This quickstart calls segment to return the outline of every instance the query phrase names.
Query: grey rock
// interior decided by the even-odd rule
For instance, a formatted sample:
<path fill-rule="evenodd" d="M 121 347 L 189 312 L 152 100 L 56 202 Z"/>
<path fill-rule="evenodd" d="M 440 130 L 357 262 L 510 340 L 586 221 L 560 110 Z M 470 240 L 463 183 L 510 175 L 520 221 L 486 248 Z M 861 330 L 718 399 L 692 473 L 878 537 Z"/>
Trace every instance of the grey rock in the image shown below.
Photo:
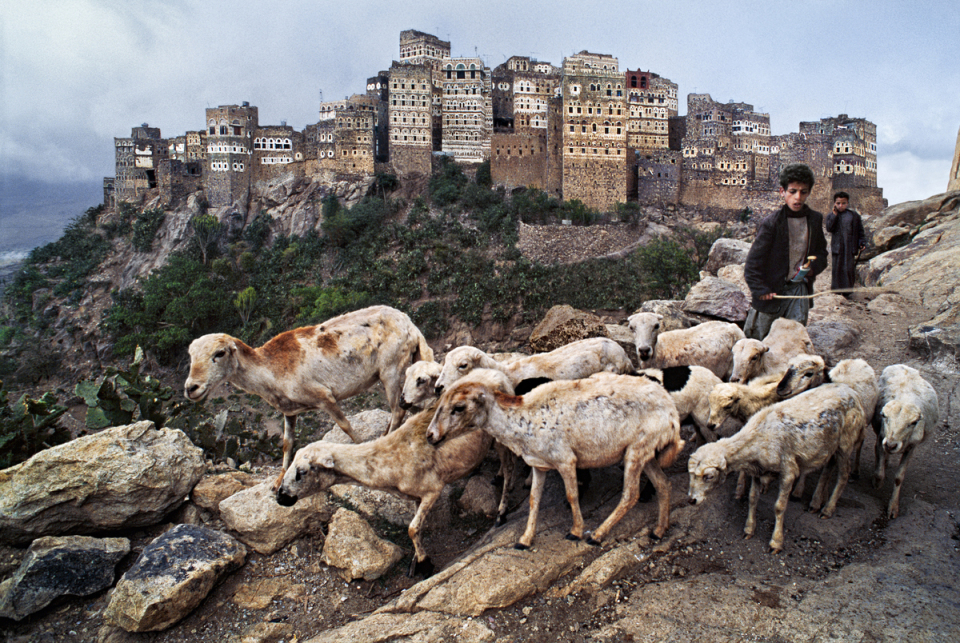
<path fill-rule="evenodd" d="M 203 527 L 178 525 L 157 538 L 147 546 L 134 564 L 121 578 L 104 613 L 104 622 L 131 632 L 161 631 L 176 623 L 196 608 L 223 577 L 241 567 L 245 561 L 247 550 L 241 543 L 224 533 Z"/>
<path fill-rule="evenodd" d="M 100 539 L 84 536 L 68 536 L 64 537 L 44 537 L 33 540 L 19 568 L 12 577 L 0 584 L 0 616 L 19 620 L 44 608 L 56 598 L 66 595 L 87 596 L 112 586 L 115 577 L 117 564 L 130 550 L 130 542 L 125 538 Z"/>
<path fill-rule="evenodd" d="M 205 465 L 201 451 L 179 430 L 154 428 L 153 422 L 144 421 L 125 426 L 112 428 L 39 452 L 28 460 L 0 472 L 0 542 L 19 545 L 45 535 L 84 534 L 156 524 L 168 513 L 182 504 L 203 473 Z"/>
<path fill-rule="evenodd" d="M 703 321 L 696 317 L 686 314 L 682 308 L 684 302 L 679 300 L 647 300 L 633 313 L 642 312 L 648 312 L 658 314 L 662 316 L 661 325 L 661 332 L 689 328 L 697 325 Z M 635 353 L 635 344 L 632 351 Z"/>
<path fill-rule="evenodd" d="M 327 564 L 337 568 L 342 578 L 348 582 L 355 579 L 374 580 L 386 573 L 404 554 L 403 549 L 393 543 L 379 538 L 370 525 L 357 514 L 341 507 L 334 515 L 329 524 L 323 550 L 323 559 Z"/>
<path fill-rule="evenodd" d="M 593 314 L 577 310 L 568 305 L 559 305 L 551 308 L 532 332 L 529 340 L 531 349 L 535 352 L 548 352 L 575 341 L 595 337 L 606 337 L 605 327 L 601 319 Z"/>
<path fill-rule="evenodd" d="M 814 346 L 816 354 L 823 356 L 829 366 L 835 365 L 838 360 L 836 356 L 844 350 L 855 346 L 859 340 L 860 330 L 845 321 L 833 320 L 825 320 L 808 324 L 807 331 Z"/>
<path fill-rule="evenodd" d="M 711 247 L 704 270 L 711 275 L 717 276 L 719 270 L 725 266 L 733 264 L 744 264 L 751 245 L 751 244 L 741 240 L 726 238 L 720 238 L 715 241 Z"/>
<path fill-rule="evenodd" d="M 459 643 L 484 643 L 496 641 L 498 636 L 479 619 L 464 618 L 431 612 L 420 612 L 415 614 L 377 614 L 326 632 L 309 639 L 304 643 L 340 643 L 345 640 L 354 643 L 381 643 L 387 641 L 401 643 L 455 641 Z"/>
<path fill-rule="evenodd" d="M 684 301 L 682 308 L 684 312 L 704 315 L 717 319 L 737 323 L 744 321 L 751 305 L 748 298 L 739 287 L 732 283 L 715 277 L 708 276 L 693 286 Z"/>
<path fill-rule="evenodd" d="M 219 506 L 221 518 L 226 526 L 235 533 L 240 540 L 261 554 L 267 555 L 277 551 L 305 533 L 320 533 L 322 523 L 329 519 L 332 513 L 327 494 L 317 494 L 301 500 L 291 507 L 284 507 L 277 503 L 272 480 L 236 493 L 222 501 Z"/>

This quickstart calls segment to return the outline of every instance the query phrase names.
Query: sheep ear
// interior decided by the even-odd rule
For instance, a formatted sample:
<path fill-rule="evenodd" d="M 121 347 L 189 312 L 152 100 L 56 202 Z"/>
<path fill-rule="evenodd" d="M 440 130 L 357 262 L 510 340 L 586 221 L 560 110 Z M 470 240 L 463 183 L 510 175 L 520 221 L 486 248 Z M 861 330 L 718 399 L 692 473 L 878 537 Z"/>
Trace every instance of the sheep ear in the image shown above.
<path fill-rule="evenodd" d="M 328 453 L 321 457 L 319 463 L 324 467 L 330 469 L 334 468 L 335 464 L 334 459 L 332 455 Z"/>
<path fill-rule="evenodd" d="M 764 346 L 763 349 L 762 353 L 766 353 L 769 352 L 770 349 L 769 346 Z"/>

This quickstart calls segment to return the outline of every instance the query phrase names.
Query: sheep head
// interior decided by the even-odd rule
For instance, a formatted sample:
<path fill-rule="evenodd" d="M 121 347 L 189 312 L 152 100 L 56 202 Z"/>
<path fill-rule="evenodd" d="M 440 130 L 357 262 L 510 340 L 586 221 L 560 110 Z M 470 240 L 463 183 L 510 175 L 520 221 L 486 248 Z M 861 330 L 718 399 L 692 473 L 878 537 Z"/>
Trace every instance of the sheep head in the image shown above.
<path fill-rule="evenodd" d="M 779 398 L 786 399 L 823 383 L 825 370 L 825 362 L 820 356 L 805 354 L 801 354 L 790 359 L 787 370 L 777 387 L 777 394 Z"/>
<path fill-rule="evenodd" d="M 894 399 L 884 405 L 880 412 L 882 443 L 885 452 L 892 455 L 902 452 L 906 444 L 920 442 L 924 436 L 924 416 L 920 409 L 910 402 Z"/>
<path fill-rule="evenodd" d="M 422 406 L 435 397 L 435 386 L 441 370 L 441 365 L 431 361 L 418 361 L 408 367 L 405 373 L 405 379 L 401 399 L 401 407 L 407 409 L 414 406 Z"/>
<path fill-rule="evenodd" d="M 185 395 L 190 401 L 198 402 L 204 399 L 212 388 L 224 380 L 229 380 L 236 370 L 238 365 L 237 355 L 239 342 L 229 335 L 217 333 L 205 335 L 194 340 L 188 348 L 191 361 L 189 377 L 185 380 L 184 390 Z"/>
<path fill-rule="evenodd" d="M 763 355 L 769 351 L 769 347 L 758 340 L 746 338 L 737 341 L 732 348 L 733 360 L 733 369 L 729 381 L 736 383 L 745 383 L 757 376 L 760 372 Z"/>
<path fill-rule="evenodd" d="M 632 315 L 628 320 L 628 327 L 634 334 L 634 339 L 638 358 L 642 363 L 654 358 L 657 338 L 661 328 L 662 315 L 642 312 Z"/>
<path fill-rule="evenodd" d="M 718 443 L 709 443 L 702 446 L 691 455 L 688 461 L 689 483 L 688 497 L 691 504 L 700 504 L 706 498 L 706 494 L 721 484 L 725 480 L 727 469 L 727 464 L 722 447 L 718 447 Z"/>
<path fill-rule="evenodd" d="M 450 351 L 446 356 L 436 383 L 436 394 L 438 395 L 444 390 L 448 388 L 461 378 L 467 375 L 476 368 L 483 367 L 487 360 L 492 361 L 483 351 L 471 346 L 460 346 Z"/>
<path fill-rule="evenodd" d="M 315 442 L 299 450 L 290 465 L 283 474 L 276 489 L 276 498 L 279 505 L 292 506 L 299 499 L 324 491 L 334 484 L 338 477 L 336 466 L 336 453 L 337 445 L 333 443 Z"/>
<path fill-rule="evenodd" d="M 721 383 L 714 386 L 709 395 L 710 413 L 708 424 L 708 428 L 715 431 L 727 418 L 734 414 L 741 397 L 741 393 L 737 386 L 729 383 Z"/>

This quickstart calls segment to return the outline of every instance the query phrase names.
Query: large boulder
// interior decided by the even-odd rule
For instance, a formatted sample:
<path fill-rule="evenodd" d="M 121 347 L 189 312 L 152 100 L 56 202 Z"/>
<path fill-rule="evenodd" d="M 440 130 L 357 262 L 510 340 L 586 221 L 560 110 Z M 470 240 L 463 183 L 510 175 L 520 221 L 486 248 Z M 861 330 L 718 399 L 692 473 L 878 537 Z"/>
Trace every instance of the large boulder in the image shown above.
<path fill-rule="evenodd" d="M 219 506 L 220 514 L 225 525 L 239 536 L 240 540 L 261 554 L 268 555 L 277 551 L 305 533 L 321 533 L 322 523 L 329 519 L 333 511 L 326 494 L 322 493 L 301 499 L 291 507 L 284 507 L 277 503 L 272 480 L 239 492 L 222 501 Z"/>
<path fill-rule="evenodd" d="M 157 430 L 152 422 L 144 421 L 130 425 L 112 428 L 42 451 L 24 462 L 0 472 L 0 542 L 21 546 L 43 535 L 84 534 L 154 525 L 182 503 L 204 472 L 205 465 L 201 449 L 194 446 L 182 431 L 170 429 Z"/>
<path fill-rule="evenodd" d="M 699 324 L 702 320 L 694 316 L 685 313 L 683 309 L 684 302 L 679 300 L 646 300 L 633 314 L 647 312 L 662 315 L 660 332 L 690 328 Z"/>
<path fill-rule="evenodd" d="M 559 305 L 551 308 L 540 323 L 535 327 L 530 336 L 529 342 L 532 350 L 536 352 L 547 352 L 576 341 L 593 337 L 606 337 L 605 327 L 601 319 L 593 314 L 577 310 L 568 305 Z"/>
<path fill-rule="evenodd" d="M 750 300 L 736 284 L 716 277 L 707 276 L 691 288 L 682 306 L 682 310 L 687 313 L 694 313 L 729 322 L 740 323 L 744 321 L 750 306 Z"/>
<path fill-rule="evenodd" d="M 741 240 L 726 238 L 719 238 L 712 244 L 704 270 L 709 274 L 714 276 L 718 275 L 718 271 L 725 266 L 735 264 L 744 264 L 751 245 L 751 244 Z"/>
<path fill-rule="evenodd" d="M 68 536 L 64 537 L 44 537 L 33 540 L 19 568 L 12 577 L 0 584 L 0 616 L 19 620 L 44 608 L 55 599 L 64 595 L 87 596 L 110 587 L 113 583 L 116 573 L 116 565 L 130 550 L 130 541 L 125 538 L 100 539 L 84 536 Z"/>
<path fill-rule="evenodd" d="M 948 212 L 960 206 L 960 191 L 953 191 L 932 196 L 926 199 L 917 201 L 909 201 L 894 205 L 887 208 L 877 216 L 865 221 L 865 226 L 870 234 L 888 227 L 898 227 L 911 228 L 922 225 L 932 214 Z"/>
<path fill-rule="evenodd" d="M 120 579 L 103 616 L 105 622 L 130 632 L 160 631 L 178 622 L 196 608 L 223 577 L 241 567 L 245 561 L 247 550 L 241 543 L 224 533 L 203 527 L 188 525 L 178 525 L 157 538 L 148 545 L 134 564 Z"/>
<path fill-rule="evenodd" d="M 370 525 L 357 514 L 344 508 L 339 508 L 330 521 L 323 549 L 324 562 L 338 569 L 342 578 L 348 582 L 355 579 L 374 580 L 379 578 L 404 556 L 404 550 L 397 545 L 378 537 Z"/>

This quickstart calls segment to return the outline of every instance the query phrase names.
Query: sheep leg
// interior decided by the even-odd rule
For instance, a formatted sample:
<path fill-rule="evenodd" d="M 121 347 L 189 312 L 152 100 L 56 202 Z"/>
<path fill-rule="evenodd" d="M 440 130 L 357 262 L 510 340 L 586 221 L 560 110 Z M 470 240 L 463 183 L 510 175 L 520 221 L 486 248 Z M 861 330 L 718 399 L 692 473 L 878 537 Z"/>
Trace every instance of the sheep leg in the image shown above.
<path fill-rule="evenodd" d="M 315 391 L 318 398 L 318 407 L 322 409 L 330 415 L 341 430 L 349 436 L 354 443 L 359 443 L 360 441 L 354 432 L 349 422 L 337 403 L 337 401 L 329 391 Z"/>
<path fill-rule="evenodd" d="M 401 405 L 402 397 L 403 375 L 406 366 L 400 372 L 389 377 L 382 377 L 381 381 L 384 387 L 388 405 L 391 410 L 391 421 L 387 431 L 388 433 L 394 430 L 400 426 L 406 413 L 406 409 Z"/>
<path fill-rule="evenodd" d="M 776 553 L 782 551 L 784 535 L 783 527 L 784 517 L 789 500 L 790 491 L 796 478 L 796 473 L 792 471 L 788 471 L 781 474 L 781 481 L 778 498 L 775 504 L 775 522 L 773 534 L 769 544 L 771 550 Z"/>
<path fill-rule="evenodd" d="M 834 458 L 832 457 L 823 468 L 819 477 L 817 485 L 813 493 L 809 507 L 810 512 L 815 512 L 821 509 L 826 499 L 826 491 L 829 480 L 833 472 Z"/>
<path fill-rule="evenodd" d="M 827 519 L 831 517 L 835 511 L 839 498 L 843 491 L 849 479 L 851 466 L 851 452 L 838 451 L 834 456 L 834 460 L 838 469 L 838 477 L 830 498 L 820 514 L 821 519 Z"/>
<path fill-rule="evenodd" d="M 645 473 L 657 491 L 658 503 L 658 519 L 656 527 L 652 533 L 653 537 L 658 540 L 663 537 L 669 527 L 670 501 L 671 485 L 655 456 L 648 462 L 644 468 Z"/>
<path fill-rule="evenodd" d="M 908 462 L 913 452 L 914 445 L 907 445 L 904 449 L 897 470 L 894 482 L 894 488 L 888 505 L 887 514 L 889 518 L 896 518 L 899 513 L 899 500 L 901 488 L 905 475 Z"/>
<path fill-rule="evenodd" d="M 873 484 L 876 489 L 882 486 L 885 476 L 886 468 L 888 461 L 888 455 L 882 445 L 883 435 L 878 433 L 875 447 L 876 461 L 875 470 L 873 480 Z"/>
<path fill-rule="evenodd" d="M 735 499 L 740 500 L 743 498 L 746 487 L 746 474 L 744 471 L 740 471 L 738 477 L 735 493 Z"/>
<path fill-rule="evenodd" d="M 433 564 L 423 548 L 420 536 L 420 532 L 426 517 L 432 507 L 440 497 L 440 491 L 425 494 L 421 499 L 414 517 L 408 527 L 408 534 L 413 544 L 415 551 L 408 573 L 409 578 L 419 575 L 430 576 L 433 572 Z"/>
<path fill-rule="evenodd" d="M 282 442 L 283 458 L 283 471 L 285 472 L 291 463 L 293 455 L 293 449 L 295 442 L 295 431 L 297 420 L 297 415 L 284 415 L 284 430 Z"/>
<path fill-rule="evenodd" d="M 557 470 L 563 481 L 567 500 L 570 506 L 573 520 L 573 524 L 570 532 L 566 535 L 566 539 L 576 541 L 582 540 L 584 529 L 584 523 L 579 503 L 579 487 L 577 479 L 577 470 L 575 464 L 571 463 L 558 463 Z"/>
<path fill-rule="evenodd" d="M 805 488 L 805 483 L 807 472 L 803 471 L 799 476 L 796 482 L 793 487 L 791 495 L 794 499 L 798 499 L 802 498 Z"/>
<path fill-rule="evenodd" d="M 511 490 L 518 467 L 518 459 L 510 450 L 498 442 L 494 442 L 494 446 L 500 460 L 500 470 L 502 473 L 502 488 L 501 497 L 498 509 L 498 514 L 494 524 L 495 528 L 503 525 L 509 512 L 508 502 L 509 498 L 509 491 Z"/>
<path fill-rule="evenodd" d="M 520 550 L 525 550 L 530 548 L 535 534 L 540 502 L 547 473 L 548 470 L 535 467 L 532 470 L 532 480 L 529 501 L 529 514 L 526 528 L 519 541 L 515 544 L 514 548 Z"/>
<path fill-rule="evenodd" d="M 744 528 L 745 540 L 750 538 L 755 534 L 756 520 L 756 510 L 760 493 L 761 483 L 758 477 L 751 475 L 751 483 L 748 501 L 748 513 L 746 523 Z M 742 471 L 740 475 L 745 475 Z"/>
<path fill-rule="evenodd" d="M 854 446 L 854 454 L 853 452 L 854 461 L 850 476 L 851 480 L 859 480 L 860 474 L 861 451 L 865 438 L 866 426 L 861 431 L 858 440 Z"/>

